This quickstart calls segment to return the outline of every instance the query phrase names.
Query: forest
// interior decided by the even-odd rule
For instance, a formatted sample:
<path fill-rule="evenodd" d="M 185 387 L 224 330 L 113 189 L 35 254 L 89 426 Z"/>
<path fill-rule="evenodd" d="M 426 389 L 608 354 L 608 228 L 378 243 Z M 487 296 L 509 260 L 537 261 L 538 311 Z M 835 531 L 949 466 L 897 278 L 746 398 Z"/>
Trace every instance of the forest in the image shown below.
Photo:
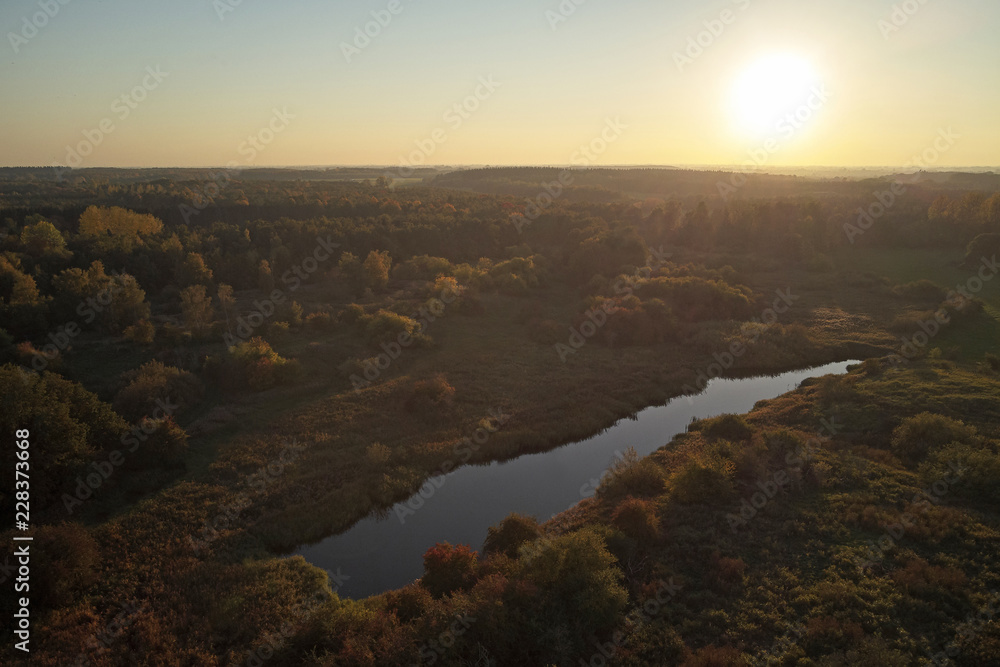
<path fill-rule="evenodd" d="M 119 665 L 140 654 L 156 665 L 850 665 L 998 665 L 1000 446 L 1000 176 L 927 171 L 860 179 L 671 169 L 495 168 L 418 170 L 407 180 L 376 169 L 0 169 L 0 431 L 30 433 L 33 665 Z M 338 596 L 336 577 L 290 553 L 409 498 L 429 479 L 453 469 L 455 445 L 479 427 L 492 434 L 459 465 L 504 461 L 586 438 L 645 407 L 700 391 L 713 376 L 748 377 L 856 358 L 847 375 L 813 378 L 746 413 L 696 421 L 649 457 L 628 453 L 613 465 L 592 496 L 552 519 L 512 514 L 490 529 L 483 544 L 438 544 L 425 553 L 423 577 L 403 588 L 359 600 Z M 0 505 L 12 517 L 20 495 L 4 484 Z M 3 446 L 3 470 L 15 470 L 18 448 Z M 18 660 L 9 634 L 0 661 Z M 17 611 L 13 595 L 0 600 L 8 619 Z M 0 567 L 0 580 L 13 577 L 12 556 Z"/>

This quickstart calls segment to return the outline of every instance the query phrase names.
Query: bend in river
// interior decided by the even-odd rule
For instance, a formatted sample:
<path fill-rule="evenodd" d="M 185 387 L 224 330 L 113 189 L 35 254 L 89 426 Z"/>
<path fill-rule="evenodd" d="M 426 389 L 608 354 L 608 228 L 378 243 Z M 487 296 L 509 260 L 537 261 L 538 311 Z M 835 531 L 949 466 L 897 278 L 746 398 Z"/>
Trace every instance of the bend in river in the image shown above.
<path fill-rule="evenodd" d="M 468 545 L 480 550 L 489 527 L 498 523 L 511 512 L 532 515 L 544 521 L 593 494 L 596 483 L 618 454 L 631 446 L 643 457 L 668 443 L 692 421 L 728 413 L 748 413 L 757 401 L 776 397 L 798 386 L 805 378 L 844 373 L 854 360 L 776 375 L 741 379 L 714 379 L 696 396 L 674 398 L 666 404 L 647 408 L 628 418 L 622 419 L 598 435 L 545 452 L 525 455 L 505 462 L 463 467 L 426 483 L 420 493 L 395 506 L 382 518 L 370 515 L 345 532 L 299 549 L 295 554 L 328 571 L 345 576 L 338 592 L 342 597 L 361 598 L 404 586 L 423 575 L 423 553 L 437 542 Z"/>

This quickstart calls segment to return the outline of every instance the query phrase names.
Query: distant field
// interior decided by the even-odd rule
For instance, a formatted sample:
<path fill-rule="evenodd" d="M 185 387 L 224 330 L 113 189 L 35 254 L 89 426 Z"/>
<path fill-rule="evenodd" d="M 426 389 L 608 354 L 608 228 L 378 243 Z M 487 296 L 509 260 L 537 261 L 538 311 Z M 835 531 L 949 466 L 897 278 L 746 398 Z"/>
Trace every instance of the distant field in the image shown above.
<path fill-rule="evenodd" d="M 952 290 L 961 285 L 965 285 L 976 273 L 957 265 L 965 254 L 957 250 L 843 248 L 832 253 L 832 258 L 839 269 L 846 271 L 868 272 L 889 278 L 892 282 L 902 284 L 926 279 L 946 289 Z M 986 304 L 984 317 L 964 323 L 962 327 L 948 329 L 936 337 L 932 345 L 944 349 L 955 346 L 960 346 L 963 359 L 980 359 L 985 353 L 994 351 L 1000 336 L 1000 276 L 993 280 L 986 282 L 982 290 L 974 295 Z"/>

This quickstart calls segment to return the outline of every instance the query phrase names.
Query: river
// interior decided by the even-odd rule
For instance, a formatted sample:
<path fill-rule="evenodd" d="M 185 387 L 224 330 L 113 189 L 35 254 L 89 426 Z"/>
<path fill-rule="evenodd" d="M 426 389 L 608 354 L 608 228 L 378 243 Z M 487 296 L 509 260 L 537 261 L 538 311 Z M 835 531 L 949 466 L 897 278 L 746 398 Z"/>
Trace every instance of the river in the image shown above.
<path fill-rule="evenodd" d="M 424 552 L 438 542 L 469 545 L 480 550 L 489 527 L 498 523 L 511 512 L 533 515 L 543 522 L 593 494 L 597 481 L 622 451 L 633 446 L 640 456 L 648 455 L 682 433 L 693 419 L 750 411 L 757 401 L 776 397 L 798 386 L 805 378 L 844 373 L 854 360 L 776 375 L 739 379 L 714 379 L 696 396 L 674 398 L 663 405 L 649 407 L 592 437 L 545 452 L 525 455 L 506 462 L 466 466 L 426 483 L 421 493 L 393 507 L 382 519 L 372 514 L 345 532 L 300 548 L 295 553 L 342 580 L 338 595 L 357 599 L 404 586 L 422 576 Z"/>

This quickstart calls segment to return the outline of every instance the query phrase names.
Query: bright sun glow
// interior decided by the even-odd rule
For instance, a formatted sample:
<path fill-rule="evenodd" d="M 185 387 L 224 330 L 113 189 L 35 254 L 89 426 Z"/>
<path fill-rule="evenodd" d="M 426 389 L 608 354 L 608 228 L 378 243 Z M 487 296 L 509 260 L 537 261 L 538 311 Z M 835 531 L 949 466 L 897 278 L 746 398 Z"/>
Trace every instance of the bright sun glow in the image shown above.
<path fill-rule="evenodd" d="M 731 106 L 733 117 L 743 131 L 754 134 L 773 133 L 782 119 L 807 102 L 813 90 L 819 83 L 819 79 L 811 64 L 801 57 L 790 54 L 775 54 L 755 61 L 739 75 L 732 91 Z"/>

